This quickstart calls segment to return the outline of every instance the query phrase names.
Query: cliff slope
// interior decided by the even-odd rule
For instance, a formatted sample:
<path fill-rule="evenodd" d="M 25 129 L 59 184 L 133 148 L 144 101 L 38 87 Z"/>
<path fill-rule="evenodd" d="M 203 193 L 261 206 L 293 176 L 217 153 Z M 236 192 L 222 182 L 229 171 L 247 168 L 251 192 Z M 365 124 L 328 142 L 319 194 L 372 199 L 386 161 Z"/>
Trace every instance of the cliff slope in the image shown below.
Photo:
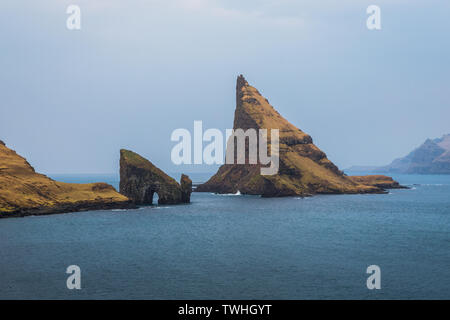
<path fill-rule="evenodd" d="M 7 217 L 46 214 L 101 209 L 126 208 L 133 206 L 128 198 L 120 194 L 111 186 L 105 183 L 75 184 L 59 182 L 53 180 L 42 174 L 36 173 L 33 167 L 23 158 L 0 141 L 0 217 Z"/>
<path fill-rule="evenodd" d="M 128 150 L 122 149 L 120 152 L 120 193 L 127 196 L 136 204 L 152 204 L 154 193 L 158 194 L 158 204 L 172 204 L 189 203 L 192 189 L 192 182 L 187 175 L 182 175 L 181 180 L 181 185 L 176 181 L 161 170 L 148 160 L 138 154 Z"/>
<path fill-rule="evenodd" d="M 243 194 L 253 194 L 267 197 L 299 195 L 303 196 L 321 193 L 326 194 L 355 193 L 383 193 L 384 189 L 376 184 L 375 179 L 352 179 L 341 172 L 313 142 L 310 136 L 293 125 L 280 115 L 259 92 L 256 88 L 249 85 L 242 75 L 237 78 L 236 93 L 236 107 L 233 128 L 246 130 L 250 128 L 257 129 L 279 129 L 279 170 L 276 175 L 260 175 L 261 164 L 248 164 L 248 154 L 246 154 L 246 164 L 225 164 L 221 166 L 216 174 L 205 183 L 197 187 L 196 191 L 202 192 L 233 193 L 239 191 Z M 270 151 L 270 135 L 268 131 L 268 148 Z"/>

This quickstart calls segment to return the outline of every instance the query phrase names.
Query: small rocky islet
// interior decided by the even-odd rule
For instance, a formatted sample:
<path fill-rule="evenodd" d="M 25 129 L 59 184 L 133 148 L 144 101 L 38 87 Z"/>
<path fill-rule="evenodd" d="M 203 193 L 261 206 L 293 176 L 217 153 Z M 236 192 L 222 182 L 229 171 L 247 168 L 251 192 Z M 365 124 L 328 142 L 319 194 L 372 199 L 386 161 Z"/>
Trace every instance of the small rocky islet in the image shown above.
<path fill-rule="evenodd" d="M 156 192 L 158 196 L 158 204 L 174 204 L 189 203 L 192 190 L 192 180 L 186 175 L 182 174 L 181 179 L 179 183 L 165 173 L 148 160 L 136 153 L 128 150 L 122 149 L 120 152 L 120 183 L 119 187 L 120 193 L 128 197 L 135 205 L 149 205 L 153 204 L 153 197 Z"/>
<path fill-rule="evenodd" d="M 258 195 L 265 197 L 300 196 L 310 196 L 316 194 L 336 194 L 385 193 L 388 188 L 405 188 L 390 177 L 382 175 L 356 176 L 348 176 L 341 171 L 327 158 L 326 154 L 313 144 L 312 138 L 282 117 L 256 89 L 249 84 L 241 74 L 237 79 L 236 92 L 236 107 L 233 129 L 279 129 L 279 170 L 277 174 L 269 176 L 260 174 L 261 164 L 225 164 L 205 183 L 198 186 L 195 192 L 236 193 Z M 104 183 L 96 183 L 82 184 L 58 182 L 42 174 L 37 173 L 27 161 L 0 141 L 0 218 L 107 209 L 121 209 L 134 208 L 139 205 L 152 205 L 154 193 L 158 193 L 158 204 L 189 204 L 192 190 L 192 180 L 186 175 L 182 175 L 179 183 L 149 161 L 133 151 L 122 149 L 120 153 L 120 185 L 118 193 L 111 185 Z"/>

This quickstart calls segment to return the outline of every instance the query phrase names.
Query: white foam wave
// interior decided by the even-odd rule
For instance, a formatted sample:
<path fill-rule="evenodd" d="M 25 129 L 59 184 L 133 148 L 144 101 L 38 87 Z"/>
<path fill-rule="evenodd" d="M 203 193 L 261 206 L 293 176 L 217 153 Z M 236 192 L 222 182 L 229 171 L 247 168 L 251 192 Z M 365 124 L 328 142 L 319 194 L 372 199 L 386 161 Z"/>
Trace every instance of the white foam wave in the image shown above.
<path fill-rule="evenodd" d="M 235 193 L 221 194 L 216 194 L 214 195 L 227 196 L 237 196 L 241 195 L 241 193 L 239 190 Z"/>

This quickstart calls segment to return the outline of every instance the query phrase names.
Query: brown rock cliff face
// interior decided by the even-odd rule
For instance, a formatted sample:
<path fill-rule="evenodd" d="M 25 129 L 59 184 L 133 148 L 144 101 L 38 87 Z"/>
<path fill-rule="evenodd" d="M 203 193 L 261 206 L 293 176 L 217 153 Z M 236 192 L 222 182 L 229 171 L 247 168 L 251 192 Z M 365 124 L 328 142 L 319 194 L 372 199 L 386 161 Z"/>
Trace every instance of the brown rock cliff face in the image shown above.
<path fill-rule="evenodd" d="M 130 200 L 116 191 L 113 187 L 105 183 L 75 184 L 55 181 L 42 174 L 36 173 L 34 169 L 24 158 L 20 156 L 14 151 L 6 147 L 4 143 L 0 141 L 0 218 L 33 215 L 51 214 L 69 212 L 104 209 L 127 208 L 134 207 Z"/>
<path fill-rule="evenodd" d="M 153 204 L 153 197 L 156 192 L 158 196 L 158 204 L 172 204 L 189 203 L 192 190 L 192 182 L 187 175 L 182 175 L 181 182 L 181 186 L 176 181 L 154 165 L 150 161 L 131 151 L 122 149 L 120 152 L 120 193 L 130 198 L 136 205 Z"/>
<path fill-rule="evenodd" d="M 365 193 L 381 193 L 385 192 L 382 187 L 372 183 L 366 183 L 368 179 L 352 179 L 341 172 L 313 142 L 310 136 L 294 126 L 279 114 L 259 92 L 256 88 L 249 85 L 242 75 L 237 78 L 236 93 L 236 107 L 233 128 L 246 130 L 251 128 L 256 129 L 279 129 L 279 172 L 274 175 L 260 175 L 261 164 L 248 164 L 248 152 L 246 152 L 246 164 L 226 164 L 221 166 L 216 174 L 205 183 L 197 187 L 196 191 L 201 192 L 232 193 L 239 191 L 243 194 L 261 195 L 265 197 L 292 196 L 306 196 L 316 194 Z M 268 130 L 268 150 L 270 150 L 270 130 Z"/>

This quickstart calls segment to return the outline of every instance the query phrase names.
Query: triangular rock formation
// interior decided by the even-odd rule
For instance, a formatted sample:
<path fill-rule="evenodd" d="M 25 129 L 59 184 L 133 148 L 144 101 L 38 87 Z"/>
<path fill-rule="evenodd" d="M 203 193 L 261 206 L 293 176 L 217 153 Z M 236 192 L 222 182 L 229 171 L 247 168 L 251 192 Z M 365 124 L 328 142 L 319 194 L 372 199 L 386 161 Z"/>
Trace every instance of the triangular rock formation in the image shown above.
<path fill-rule="evenodd" d="M 183 174 L 181 178 L 181 185 L 176 181 L 161 170 L 148 160 L 138 154 L 128 150 L 122 149 L 120 152 L 120 193 L 128 197 L 136 204 L 152 204 L 154 193 L 158 194 L 158 204 L 170 204 L 189 203 L 192 189 L 192 182 L 189 177 Z"/>
<path fill-rule="evenodd" d="M 375 193 L 384 192 L 384 190 L 372 183 L 370 177 L 363 179 L 355 180 L 347 176 L 334 165 L 318 147 L 314 145 L 311 137 L 293 125 L 280 115 L 258 91 L 255 87 L 251 87 L 241 74 L 237 79 L 236 94 L 236 106 L 234 122 L 234 129 L 279 129 L 279 172 L 274 175 L 260 175 L 261 164 L 223 164 L 212 178 L 204 184 L 198 186 L 196 190 L 200 192 L 233 193 L 239 191 L 243 194 L 254 194 L 268 197 L 297 195 L 303 196 L 321 193 L 327 194 L 352 193 Z M 246 163 L 248 163 L 248 154 L 246 154 Z M 364 184 L 358 182 L 364 180 Z"/>

